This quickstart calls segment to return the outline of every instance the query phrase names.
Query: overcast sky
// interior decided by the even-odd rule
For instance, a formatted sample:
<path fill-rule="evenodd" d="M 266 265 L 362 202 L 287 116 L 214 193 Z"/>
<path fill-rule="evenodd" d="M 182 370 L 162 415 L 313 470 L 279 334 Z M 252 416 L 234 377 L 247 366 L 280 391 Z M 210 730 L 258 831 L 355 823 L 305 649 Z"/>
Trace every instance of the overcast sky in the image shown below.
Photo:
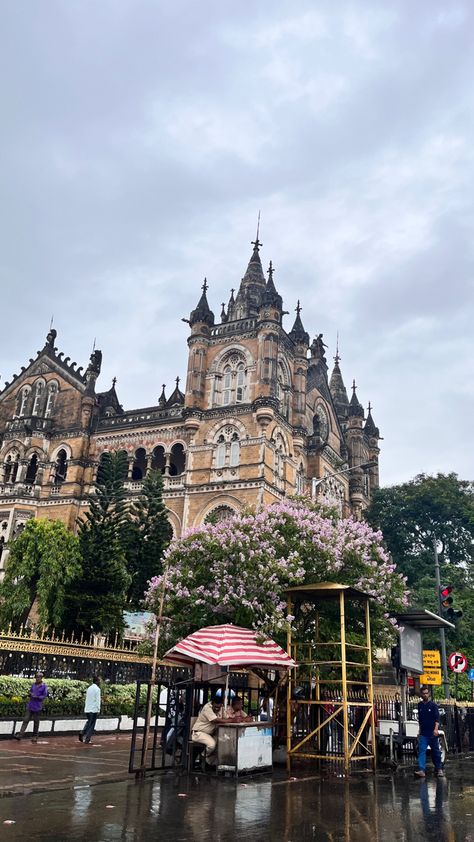
<path fill-rule="evenodd" d="M 0 57 L 2 144 L 0 159 L 0 266 L 2 333 L 0 369 L 4 382 L 42 346 L 53 314 L 60 350 L 85 365 L 95 339 L 103 353 L 102 390 L 116 374 L 118 395 L 126 409 L 155 404 L 164 382 L 170 394 L 177 374 L 185 379 L 188 328 L 181 320 L 196 305 L 204 275 L 209 279 L 209 301 L 216 315 L 246 270 L 260 208 L 263 263 L 274 262 L 276 284 L 289 311 L 284 325 L 290 329 L 297 297 L 301 299 L 303 324 L 312 336 L 323 331 L 331 365 L 337 332 L 346 386 L 356 377 L 361 403 L 372 402 L 374 419 L 384 436 L 380 475 L 383 485 L 407 480 L 420 472 L 453 471 L 474 480 L 473 263 L 473 59 L 474 5 L 454 0 L 357 0 L 353 2 L 158 0 L 1 0 Z"/>

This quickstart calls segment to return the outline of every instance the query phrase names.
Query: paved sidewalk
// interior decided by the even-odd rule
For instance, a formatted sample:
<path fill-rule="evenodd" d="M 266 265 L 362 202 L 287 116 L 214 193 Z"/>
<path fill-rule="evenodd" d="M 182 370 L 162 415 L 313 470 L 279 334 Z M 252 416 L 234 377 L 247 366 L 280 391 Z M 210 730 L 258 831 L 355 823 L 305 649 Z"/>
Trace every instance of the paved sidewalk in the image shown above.
<path fill-rule="evenodd" d="M 19 741 L 13 739 L 0 741 L 0 797 L 25 794 L 37 791 L 52 790 L 125 780 L 129 779 L 128 767 L 131 735 L 96 735 L 93 742 L 89 744 L 80 743 L 77 736 L 49 737 L 39 737 L 38 743 L 33 744 L 29 738 Z"/>

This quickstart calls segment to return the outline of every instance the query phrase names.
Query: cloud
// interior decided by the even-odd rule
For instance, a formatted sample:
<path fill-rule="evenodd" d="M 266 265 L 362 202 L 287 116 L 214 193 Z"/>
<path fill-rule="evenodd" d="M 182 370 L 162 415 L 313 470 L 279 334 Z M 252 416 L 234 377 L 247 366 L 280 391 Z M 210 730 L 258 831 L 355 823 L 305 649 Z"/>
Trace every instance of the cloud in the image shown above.
<path fill-rule="evenodd" d="M 396 0 L 382 5 L 374 0 L 338 4 L 264 0 L 251 11 L 228 0 L 158 4 L 152 0 L 54 1 L 40 7 L 21 1 L 6 7 L 0 37 L 3 138 L 0 177 L 3 201 L 0 222 L 0 273 L 3 339 L 0 369 L 6 380 L 42 345 L 53 311 L 60 347 L 83 364 L 95 339 L 104 352 L 103 387 L 116 375 L 121 399 L 128 408 L 149 405 L 187 364 L 186 327 L 181 320 L 196 304 L 204 274 L 209 278 L 211 306 L 217 314 L 246 269 L 259 208 L 262 212 L 263 261 L 274 260 L 276 282 L 290 311 L 301 298 L 304 326 L 314 334 L 323 331 L 332 356 L 339 330 L 343 372 L 348 384 L 356 376 L 362 401 L 373 400 L 375 419 L 383 434 L 382 481 L 399 481 L 424 470 L 456 470 L 465 477 L 474 475 L 470 425 L 472 403 L 473 215 L 472 5 L 462 2 Z"/>

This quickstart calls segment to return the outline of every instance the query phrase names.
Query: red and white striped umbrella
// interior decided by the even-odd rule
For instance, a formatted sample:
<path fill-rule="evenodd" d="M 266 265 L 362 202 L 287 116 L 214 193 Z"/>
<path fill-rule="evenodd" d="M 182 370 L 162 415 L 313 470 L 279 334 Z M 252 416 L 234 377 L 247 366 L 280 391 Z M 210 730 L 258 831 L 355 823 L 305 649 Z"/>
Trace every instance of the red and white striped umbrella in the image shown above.
<path fill-rule="evenodd" d="M 248 666 L 291 669 L 296 664 L 285 651 L 273 640 L 267 639 L 260 643 L 256 640 L 256 631 L 229 624 L 202 628 L 183 639 L 165 654 L 164 659 L 168 661 L 189 665 L 199 662 L 211 665 L 226 666 Z"/>

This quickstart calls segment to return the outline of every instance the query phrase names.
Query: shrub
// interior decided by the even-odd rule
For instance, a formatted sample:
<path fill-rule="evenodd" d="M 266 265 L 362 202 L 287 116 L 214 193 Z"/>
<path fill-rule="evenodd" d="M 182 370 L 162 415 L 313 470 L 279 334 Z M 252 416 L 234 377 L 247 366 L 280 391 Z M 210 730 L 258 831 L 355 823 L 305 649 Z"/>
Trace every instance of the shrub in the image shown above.
<path fill-rule="evenodd" d="M 85 695 L 90 682 L 67 679 L 49 679 L 45 678 L 50 694 L 43 707 L 44 714 L 52 716 L 79 716 L 83 714 Z M 33 679 L 5 676 L 0 676 L 0 717 L 23 717 Z M 135 703 L 136 689 L 136 684 L 122 685 L 111 685 L 104 683 L 100 686 L 102 690 L 102 704 L 101 713 L 108 716 L 133 715 Z M 147 689 L 143 686 L 141 702 L 144 710 Z"/>

